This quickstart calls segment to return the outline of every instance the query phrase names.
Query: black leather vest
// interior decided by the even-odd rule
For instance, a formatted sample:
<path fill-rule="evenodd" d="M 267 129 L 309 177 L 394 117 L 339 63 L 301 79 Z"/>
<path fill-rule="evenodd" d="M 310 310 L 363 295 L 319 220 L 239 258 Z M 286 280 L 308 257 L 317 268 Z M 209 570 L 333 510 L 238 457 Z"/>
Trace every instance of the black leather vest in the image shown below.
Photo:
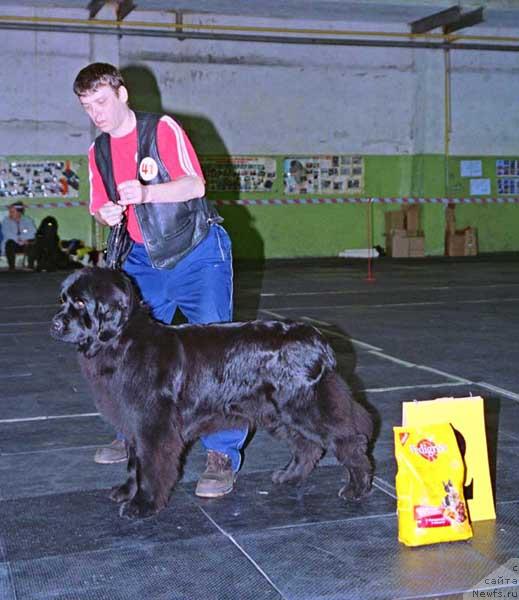
<path fill-rule="evenodd" d="M 199 243 L 205 238 L 211 225 L 223 221 L 213 206 L 204 198 L 195 198 L 184 202 L 138 204 L 134 206 L 136 215 L 142 234 L 145 246 L 153 266 L 160 269 L 172 268 Z M 157 127 L 161 116 L 149 113 L 135 112 L 137 123 L 138 144 L 137 165 L 146 157 L 154 158 L 158 166 L 158 175 L 152 180 L 146 182 L 140 179 L 143 186 L 169 182 L 171 179 L 158 153 L 157 138 Z M 113 172 L 113 166 L 110 148 L 110 135 L 102 132 L 95 140 L 95 160 L 109 198 L 112 202 L 117 202 L 118 195 Z M 136 178 L 140 178 L 137 167 Z"/>

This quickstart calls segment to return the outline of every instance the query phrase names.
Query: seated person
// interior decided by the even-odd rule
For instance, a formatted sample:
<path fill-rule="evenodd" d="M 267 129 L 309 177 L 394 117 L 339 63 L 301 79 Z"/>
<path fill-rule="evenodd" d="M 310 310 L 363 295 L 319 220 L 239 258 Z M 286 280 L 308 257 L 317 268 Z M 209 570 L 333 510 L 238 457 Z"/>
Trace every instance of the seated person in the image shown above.
<path fill-rule="evenodd" d="M 3 235 L 2 248 L 2 253 L 5 253 L 8 262 L 9 270 L 15 270 L 15 257 L 16 253 L 23 253 L 27 256 L 29 268 L 33 268 L 34 264 L 34 240 L 36 232 L 36 227 L 34 221 L 29 217 L 24 215 L 25 207 L 22 202 L 16 202 L 8 206 L 8 215 L 2 222 L 2 231 Z"/>

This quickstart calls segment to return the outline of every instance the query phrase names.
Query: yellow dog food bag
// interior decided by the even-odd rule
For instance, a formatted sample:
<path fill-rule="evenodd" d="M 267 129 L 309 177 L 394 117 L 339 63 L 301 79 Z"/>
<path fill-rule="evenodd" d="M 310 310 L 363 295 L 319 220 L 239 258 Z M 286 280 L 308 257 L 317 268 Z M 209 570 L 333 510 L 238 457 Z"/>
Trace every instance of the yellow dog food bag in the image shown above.
<path fill-rule="evenodd" d="M 398 523 L 398 540 L 408 546 L 416 546 L 441 542 L 464 540 L 472 537 L 472 531 L 463 494 L 463 488 L 465 469 L 454 431 L 449 423 L 417 427 L 394 427 L 395 454 L 398 468 L 396 480 Z"/>

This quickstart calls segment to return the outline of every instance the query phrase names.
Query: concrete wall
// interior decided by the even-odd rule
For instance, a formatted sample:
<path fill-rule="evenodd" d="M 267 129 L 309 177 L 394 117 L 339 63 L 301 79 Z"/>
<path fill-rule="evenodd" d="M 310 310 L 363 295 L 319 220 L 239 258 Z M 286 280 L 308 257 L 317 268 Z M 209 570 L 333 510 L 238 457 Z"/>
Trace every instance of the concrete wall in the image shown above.
<path fill-rule="evenodd" d="M 444 56 L 442 51 L 393 48 L 330 47 L 228 42 L 21 31 L 2 31 L 0 38 L 2 61 L 2 84 L 0 88 L 0 155 L 85 155 L 95 133 L 70 90 L 77 70 L 93 60 L 114 62 L 124 69 L 135 107 L 168 112 L 180 118 L 200 154 L 360 154 L 392 157 L 407 170 L 400 172 L 397 193 L 427 195 L 449 193 L 442 159 L 424 163 L 422 155 L 443 155 L 445 147 Z M 456 51 L 451 54 L 452 119 L 450 153 L 460 156 L 519 156 L 517 53 Z M 363 207 L 336 209 L 277 207 L 247 210 L 267 256 L 332 255 L 342 248 L 365 247 Z M 395 24 L 314 22 L 191 15 L 194 22 L 227 24 L 399 31 Z M 14 6 L 0 8 L 0 14 L 87 18 L 87 10 L 46 9 Z M 65 237 L 90 237 L 92 225 L 80 209 L 73 209 L 78 217 L 66 219 Z M 394 173 L 390 166 L 376 175 L 378 195 L 394 195 Z M 127 21 L 173 22 L 173 14 L 135 10 Z M 430 235 L 437 237 L 428 245 L 432 253 L 441 253 L 442 226 L 436 217 Z M 519 250 L 519 244 L 507 234 L 502 245 L 485 245 L 492 250 Z M 240 219 L 233 224 L 233 208 L 225 210 L 230 229 L 238 235 Z M 97 17 L 113 19 L 112 8 L 105 8 Z M 317 241 L 309 246 L 299 240 L 310 236 Z M 519 208 L 512 212 L 512 223 L 517 227 Z M 291 228 L 298 215 L 302 217 L 297 230 Z M 477 28 L 480 34 L 503 33 Z M 271 233 L 276 222 L 282 231 Z M 374 236 L 381 239 L 382 228 Z M 408 155 L 412 160 L 398 161 Z M 344 219 L 344 229 L 337 226 Z"/>

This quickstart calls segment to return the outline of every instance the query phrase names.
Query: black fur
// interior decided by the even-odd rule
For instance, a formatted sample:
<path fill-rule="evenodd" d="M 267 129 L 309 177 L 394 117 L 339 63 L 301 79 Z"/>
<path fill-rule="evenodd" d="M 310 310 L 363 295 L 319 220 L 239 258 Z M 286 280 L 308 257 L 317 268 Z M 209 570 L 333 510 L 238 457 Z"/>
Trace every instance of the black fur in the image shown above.
<path fill-rule="evenodd" d="M 201 325 L 165 326 L 153 320 L 141 304 L 129 279 L 121 272 L 97 268 L 85 268 L 69 276 L 62 285 L 62 308 L 53 319 L 51 331 L 54 338 L 77 345 L 82 371 L 92 387 L 97 408 L 115 428 L 126 436 L 129 448 L 128 481 L 112 490 L 111 499 L 122 503 L 121 516 L 146 517 L 163 509 L 178 478 L 181 456 L 187 445 L 202 435 L 221 429 L 246 426 L 263 428 L 287 441 L 294 455 L 287 466 L 273 473 L 273 482 L 299 482 L 306 478 L 326 450 L 330 449 L 347 469 L 347 485 L 338 492 L 341 496 L 358 499 L 367 494 L 371 487 L 372 469 L 367 451 L 373 430 L 371 417 L 361 405 L 352 400 L 348 387 L 336 372 L 336 361 L 331 347 L 315 328 L 303 323 L 270 321 Z"/>
<path fill-rule="evenodd" d="M 34 256 L 36 264 L 36 270 L 40 271 L 44 270 L 49 272 L 59 269 L 63 269 L 79 267 L 80 265 L 69 260 L 68 254 L 63 251 L 61 247 L 60 239 L 58 235 L 58 222 L 53 216 L 46 216 L 41 222 L 36 232 L 34 248 Z"/>

